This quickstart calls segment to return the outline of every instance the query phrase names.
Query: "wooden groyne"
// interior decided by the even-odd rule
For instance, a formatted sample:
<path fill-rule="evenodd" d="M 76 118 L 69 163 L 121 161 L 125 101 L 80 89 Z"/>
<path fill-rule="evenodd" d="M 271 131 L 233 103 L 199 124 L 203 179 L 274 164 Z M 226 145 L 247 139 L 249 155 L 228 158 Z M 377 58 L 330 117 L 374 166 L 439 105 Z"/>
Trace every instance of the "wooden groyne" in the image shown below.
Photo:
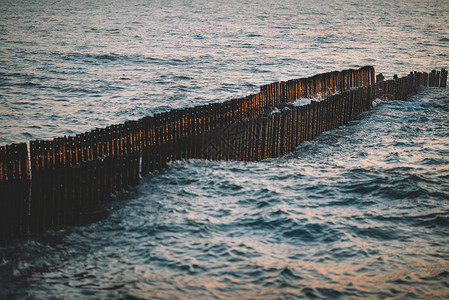
<path fill-rule="evenodd" d="M 313 139 L 324 131 L 331 130 L 347 123 L 355 118 L 362 112 L 370 109 L 374 100 L 379 98 L 385 100 L 404 99 L 419 87 L 447 87 L 447 70 L 435 71 L 428 73 L 412 72 L 407 76 L 385 81 L 381 73 L 376 76 L 373 67 L 367 66 L 356 70 L 352 69 L 319 74 L 311 77 L 273 83 L 262 86 L 259 93 L 228 101 L 174 110 L 121 124 L 108 126 L 73 136 L 66 136 L 49 140 L 38 140 L 0 147 L 0 241 L 26 234 L 78 223 L 83 212 L 88 212 L 107 200 L 112 193 L 138 183 L 141 176 L 163 168 L 171 161 L 188 159 L 231 160 L 254 161 L 281 156 L 293 150 L 302 142 Z M 310 104 L 298 106 L 292 104 L 297 99 L 314 99 Z"/>

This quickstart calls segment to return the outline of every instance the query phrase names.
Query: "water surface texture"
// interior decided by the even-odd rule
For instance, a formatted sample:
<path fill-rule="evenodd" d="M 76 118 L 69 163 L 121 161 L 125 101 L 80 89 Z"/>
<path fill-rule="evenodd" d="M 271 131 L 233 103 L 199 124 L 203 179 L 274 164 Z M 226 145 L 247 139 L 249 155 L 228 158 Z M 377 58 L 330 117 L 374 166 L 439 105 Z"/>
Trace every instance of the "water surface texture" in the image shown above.
<path fill-rule="evenodd" d="M 214 162 L 198 160 L 171 163 L 170 168 L 143 178 L 137 187 L 114 195 L 105 215 L 81 226 L 69 227 L 22 239 L 0 247 L 0 298 L 63 299 L 174 299 L 379 298 L 449 298 L 449 89 L 423 88 L 405 101 L 377 102 L 374 108 L 348 124 L 301 145 L 289 155 L 260 162 Z M 258 86 L 275 81 L 309 76 L 323 72 L 372 65 L 388 77 L 437 68 L 449 68 L 449 7 L 445 1 L 272 1 L 168 1 L 49 1 L 3 0 L 0 4 L 0 145 L 70 135 L 175 108 L 226 100 L 258 92 Z"/>

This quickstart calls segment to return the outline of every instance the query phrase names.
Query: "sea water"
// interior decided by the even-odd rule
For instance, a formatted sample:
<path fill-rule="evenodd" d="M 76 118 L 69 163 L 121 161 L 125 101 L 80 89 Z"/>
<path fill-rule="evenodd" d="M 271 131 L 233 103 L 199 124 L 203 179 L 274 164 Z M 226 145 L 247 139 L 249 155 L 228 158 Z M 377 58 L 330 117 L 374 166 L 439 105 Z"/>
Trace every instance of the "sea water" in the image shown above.
<path fill-rule="evenodd" d="M 142 178 L 138 186 L 113 195 L 110 203 L 86 224 L 52 230 L 40 235 L 26 237 L 0 247 L 0 298 L 61 299 L 172 299 L 421 298 L 449 298 L 449 89 L 422 88 L 404 101 L 376 102 L 373 108 L 345 126 L 325 133 L 283 157 L 256 162 L 216 162 L 197 160 L 172 162 L 167 169 Z M 434 68 L 449 68 L 449 6 L 446 1 L 354 1 L 233 1 L 72 0 L 50 1 L 2 0 L 0 6 L 0 145 L 71 135 L 172 109 L 228 100 L 259 92 L 259 85 L 337 70 L 372 65 L 389 78 L 395 74 L 402 76 L 411 71 L 429 71 Z"/>

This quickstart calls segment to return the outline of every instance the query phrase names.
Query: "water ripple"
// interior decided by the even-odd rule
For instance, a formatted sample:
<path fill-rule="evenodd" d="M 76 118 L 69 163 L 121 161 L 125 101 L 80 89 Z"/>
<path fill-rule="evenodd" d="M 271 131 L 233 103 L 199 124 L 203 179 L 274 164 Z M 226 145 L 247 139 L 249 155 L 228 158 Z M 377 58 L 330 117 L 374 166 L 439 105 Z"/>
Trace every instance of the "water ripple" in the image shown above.
<path fill-rule="evenodd" d="M 143 178 L 137 187 L 115 194 L 105 208 L 88 216 L 84 225 L 51 231 L 0 247 L 0 298 L 25 299 L 58 298 L 73 299 L 184 299 L 409 298 L 447 298 L 449 294 L 448 276 L 449 208 L 448 128 L 449 96 L 447 89 L 424 88 L 405 101 L 376 102 L 374 108 L 348 124 L 303 144 L 285 157 L 257 162 L 215 162 L 199 160 L 172 162 L 169 168 Z M 371 64 L 390 78 L 395 73 L 404 75 L 413 70 L 426 71 L 435 66 L 449 68 L 443 49 L 448 39 L 443 33 L 447 6 L 430 6 L 418 1 L 373 2 L 337 1 L 327 3 L 284 1 L 219 2 L 159 3 L 138 0 L 129 2 L 93 2 L 85 6 L 65 0 L 58 6 L 19 0 L 13 5 L 0 3 L 3 19 L 0 42 L 0 112 L 0 144 L 74 134 L 171 109 L 231 99 L 257 92 L 260 85 L 275 81 L 310 76 L 317 73 Z"/>

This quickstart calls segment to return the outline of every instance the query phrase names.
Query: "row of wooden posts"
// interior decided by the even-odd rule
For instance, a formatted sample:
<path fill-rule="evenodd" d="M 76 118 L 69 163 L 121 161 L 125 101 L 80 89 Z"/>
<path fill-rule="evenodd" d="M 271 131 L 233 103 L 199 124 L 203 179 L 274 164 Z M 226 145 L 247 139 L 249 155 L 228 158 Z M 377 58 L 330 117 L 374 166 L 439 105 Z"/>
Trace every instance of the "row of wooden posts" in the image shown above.
<path fill-rule="evenodd" d="M 362 68 L 331 72 L 262 86 L 260 93 L 224 102 L 174 110 L 117 125 L 113 125 L 74 136 L 44 140 L 29 141 L 29 153 L 27 143 L 14 144 L 0 147 L 0 241 L 26 234 L 71 224 L 77 224 L 83 212 L 89 212 L 105 201 L 114 192 L 138 183 L 140 176 L 163 168 L 170 161 L 194 158 L 216 160 L 232 160 L 255 161 L 283 155 L 291 151 L 304 141 L 311 140 L 324 131 L 333 129 L 345 124 L 370 108 L 375 99 L 403 99 L 420 86 L 447 87 L 447 70 L 424 73 L 412 72 L 408 76 L 385 81 L 381 73 L 375 76 L 374 67 L 368 66 Z M 297 106 L 291 103 L 303 98 L 316 100 L 307 105 Z"/>

